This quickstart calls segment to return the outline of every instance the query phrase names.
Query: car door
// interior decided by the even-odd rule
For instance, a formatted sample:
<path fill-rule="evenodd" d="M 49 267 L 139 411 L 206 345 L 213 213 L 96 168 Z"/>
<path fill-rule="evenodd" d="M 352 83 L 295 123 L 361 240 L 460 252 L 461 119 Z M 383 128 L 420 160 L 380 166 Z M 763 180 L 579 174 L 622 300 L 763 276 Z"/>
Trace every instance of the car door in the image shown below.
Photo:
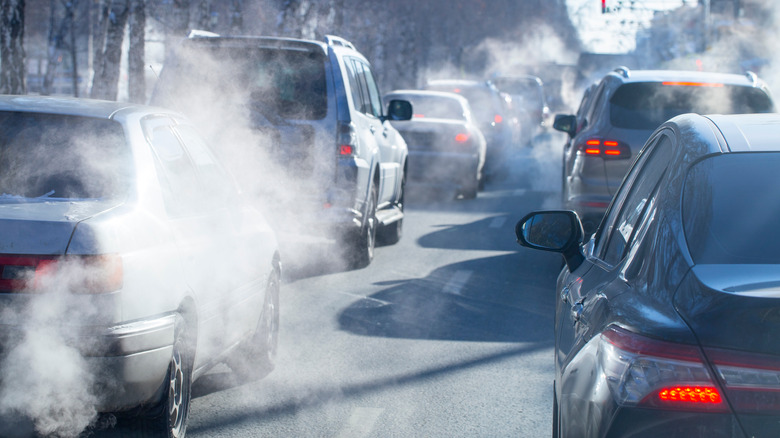
<path fill-rule="evenodd" d="M 652 198 L 668 166 L 672 151 L 671 131 L 664 131 L 653 138 L 634 164 L 609 209 L 606 218 L 585 248 L 586 258 L 582 265 L 573 272 L 563 276 L 556 319 L 556 365 L 559 376 L 576 373 L 576 369 L 566 369 L 572 360 L 584 345 L 602 326 L 603 307 L 611 296 L 624 292 L 628 286 L 621 275 L 621 267 L 634 239 L 639 225 L 650 207 Z"/>
<path fill-rule="evenodd" d="M 188 287 L 196 301 L 198 313 L 198 332 L 196 361 L 209 360 L 225 346 L 226 333 L 224 322 L 228 307 L 224 285 L 221 278 L 215 274 L 215 267 L 222 263 L 219 257 L 225 251 L 214 233 L 227 224 L 220 210 L 204 201 L 208 200 L 192 160 L 174 130 L 175 123 L 169 117 L 155 117 L 144 120 L 144 128 L 154 153 L 157 175 L 168 219 L 168 224 L 179 252 L 182 281 Z"/>
<path fill-rule="evenodd" d="M 378 87 L 369 65 L 359 60 L 354 60 L 361 83 L 361 87 L 365 92 L 367 97 L 366 114 L 369 120 L 369 129 L 374 136 L 374 140 L 379 150 L 380 185 L 378 195 L 378 205 L 389 202 L 394 198 L 396 183 L 399 179 L 400 165 L 397 157 L 399 153 L 393 127 L 382 116 L 382 102 Z"/>

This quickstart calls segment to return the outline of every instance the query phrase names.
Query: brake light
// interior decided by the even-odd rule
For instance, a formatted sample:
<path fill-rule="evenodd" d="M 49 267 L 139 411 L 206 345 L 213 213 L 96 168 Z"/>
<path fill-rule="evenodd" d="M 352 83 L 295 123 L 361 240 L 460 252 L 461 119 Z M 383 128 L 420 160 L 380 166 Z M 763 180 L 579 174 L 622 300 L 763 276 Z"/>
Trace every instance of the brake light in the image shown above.
<path fill-rule="evenodd" d="M 455 137 L 455 141 L 459 143 L 464 143 L 468 141 L 469 139 L 469 135 L 465 133 L 458 133 Z"/>
<path fill-rule="evenodd" d="M 413 117 L 416 118 L 423 118 L 426 116 L 423 114 L 414 114 Z"/>
<path fill-rule="evenodd" d="M 502 116 L 497 114 L 497 115 L 494 116 L 494 121 L 497 125 L 498 124 L 502 123 L 503 119 Z"/>
<path fill-rule="evenodd" d="M 721 397 L 720 389 L 712 377 L 698 347 L 657 340 L 633 333 L 611 325 L 597 338 L 600 362 L 612 394 L 618 404 L 691 411 L 726 412 L 728 407 Z"/>
<path fill-rule="evenodd" d="M 627 145 L 615 140 L 604 140 L 596 138 L 588 139 L 578 149 L 585 154 L 591 156 L 599 156 L 613 158 L 628 158 L 630 155 L 630 149 Z"/>
<path fill-rule="evenodd" d="M 41 293 L 57 291 L 63 291 L 75 294 L 84 294 L 103 293 L 115 291 L 121 288 L 123 284 L 123 266 L 121 256 L 113 254 L 104 255 L 89 255 L 79 256 L 71 255 L 59 257 L 53 256 L 24 256 L 8 255 L 0 256 L 0 292 L 10 293 Z"/>
<path fill-rule="evenodd" d="M 349 157 L 357 155 L 357 143 L 358 145 L 356 129 L 352 123 L 339 122 L 337 138 L 338 150 L 338 154 L 343 157 Z"/>
<path fill-rule="evenodd" d="M 461 89 L 460 88 L 456 88 L 452 90 L 454 91 L 452 92 L 457 93 L 461 93 Z"/>
<path fill-rule="evenodd" d="M 678 81 L 664 81 L 661 85 L 670 86 L 685 86 L 708 87 L 712 87 L 719 88 L 725 85 L 721 83 L 710 83 L 700 82 Z"/>
<path fill-rule="evenodd" d="M 777 415 L 780 410 L 780 358 L 773 356 L 732 351 L 719 349 L 705 348 L 705 353 L 713 363 L 716 373 L 725 386 L 725 391 L 731 404 L 738 413 L 759 414 L 770 414 Z"/>

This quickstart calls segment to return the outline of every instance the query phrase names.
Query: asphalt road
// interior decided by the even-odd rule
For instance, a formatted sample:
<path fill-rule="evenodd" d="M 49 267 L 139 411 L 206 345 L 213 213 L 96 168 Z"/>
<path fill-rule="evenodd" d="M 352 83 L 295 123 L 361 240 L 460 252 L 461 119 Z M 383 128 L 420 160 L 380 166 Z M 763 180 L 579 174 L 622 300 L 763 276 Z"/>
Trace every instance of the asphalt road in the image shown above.
<path fill-rule="evenodd" d="M 473 200 L 455 200 L 447 193 L 433 193 L 409 187 L 403 237 L 397 245 L 378 247 L 372 264 L 365 269 L 346 271 L 340 267 L 338 252 L 326 241 L 294 241 L 283 245 L 284 280 L 282 285 L 280 338 L 276 370 L 256 382 L 237 382 L 228 367 L 218 366 L 195 383 L 187 437 L 531 437 L 550 436 L 552 411 L 554 286 L 561 264 L 560 255 L 521 248 L 514 240 L 514 225 L 526 212 L 543 208 L 557 208 L 560 197 L 560 155 L 555 153 L 562 141 L 522 152 L 510 162 L 510 173 L 504 180 L 492 182 Z M 118 429 L 100 431 L 96 436 L 134 436 Z"/>

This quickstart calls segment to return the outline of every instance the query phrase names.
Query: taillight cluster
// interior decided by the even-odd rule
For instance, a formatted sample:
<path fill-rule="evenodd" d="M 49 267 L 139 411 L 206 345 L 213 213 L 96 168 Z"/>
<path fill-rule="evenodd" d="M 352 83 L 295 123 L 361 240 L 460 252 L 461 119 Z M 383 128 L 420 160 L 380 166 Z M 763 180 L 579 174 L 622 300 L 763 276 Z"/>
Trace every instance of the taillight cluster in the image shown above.
<path fill-rule="evenodd" d="M 358 143 L 356 129 L 352 123 L 339 122 L 337 133 L 337 137 L 338 155 L 344 157 L 349 157 L 357 155 L 357 151 Z"/>
<path fill-rule="evenodd" d="M 105 255 L 55 256 L 0 255 L 0 293 L 41 293 L 59 291 L 80 294 L 105 293 L 115 291 L 121 288 L 123 284 L 123 266 L 121 257 L 114 254 Z"/>
<path fill-rule="evenodd" d="M 578 145 L 578 150 L 579 152 L 588 156 L 599 156 L 605 158 L 629 158 L 631 155 L 630 147 L 624 143 L 616 140 L 612 140 L 595 138 L 591 138 Z"/>
<path fill-rule="evenodd" d="M 698 347 L 658 340 L 639 335 L 611 325 L 585 348 L 599 348 L 600 364 L 615 400 L 620 404 L 692 411 L 727 412 L 729 408 L 723 393 L 724 388 L 731 404 L 738 413 L 777 413 L 780 409 L 780 360 L 773 358 L 732 351 L 705 349 L 705 353 L 717 375 L 713 377 L 704 355 Z"/>

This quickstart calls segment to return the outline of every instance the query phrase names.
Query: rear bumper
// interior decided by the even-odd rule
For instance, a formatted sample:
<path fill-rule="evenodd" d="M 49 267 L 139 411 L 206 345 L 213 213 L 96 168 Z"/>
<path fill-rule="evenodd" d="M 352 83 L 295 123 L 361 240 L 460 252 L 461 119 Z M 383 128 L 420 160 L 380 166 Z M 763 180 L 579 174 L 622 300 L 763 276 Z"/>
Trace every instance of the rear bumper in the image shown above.
<path fill-rule="evenodd" d="M 96 396 L 96 409 L 101 412 L 114 412 L 128 410 L 157 400 L 161 394 L 160 389 L 166 377 L 174 340 L 175 314 L 169 314 L 147 319 L 109 326 L 58 326 L 27 328 L 18 326 L 0 325 L 0 330 L 3 334 L 3 358 L 23 358 L 31 363 L 18 363 L 19 369 L 35 370 L 34 360 L 53 360 L 62 361 L 63 369 L 77 370 L 76 375 L 88 376 L 91 381 L 89 392 Z M 58 355 L 49 351 L 40 355 L 35 351 L 41 341 L 58 348 L 63 347 Z M 30 354 L 19 355 L 11 353 L 15 348 Z M 6 373 L 0 379 L 15 377 Z M 51 376 L 41 376 L 41 380 L 53 378 Z"/>
<path fill-rule="evenodd" d="M 479 164 L 479 156 L 475 153 L 449 153 L 410 151 L 408 174 L 408 183 L 413 184 L 446 185 L 460 186 L 465 183 L 473 181 L 477 176 Z"/>

